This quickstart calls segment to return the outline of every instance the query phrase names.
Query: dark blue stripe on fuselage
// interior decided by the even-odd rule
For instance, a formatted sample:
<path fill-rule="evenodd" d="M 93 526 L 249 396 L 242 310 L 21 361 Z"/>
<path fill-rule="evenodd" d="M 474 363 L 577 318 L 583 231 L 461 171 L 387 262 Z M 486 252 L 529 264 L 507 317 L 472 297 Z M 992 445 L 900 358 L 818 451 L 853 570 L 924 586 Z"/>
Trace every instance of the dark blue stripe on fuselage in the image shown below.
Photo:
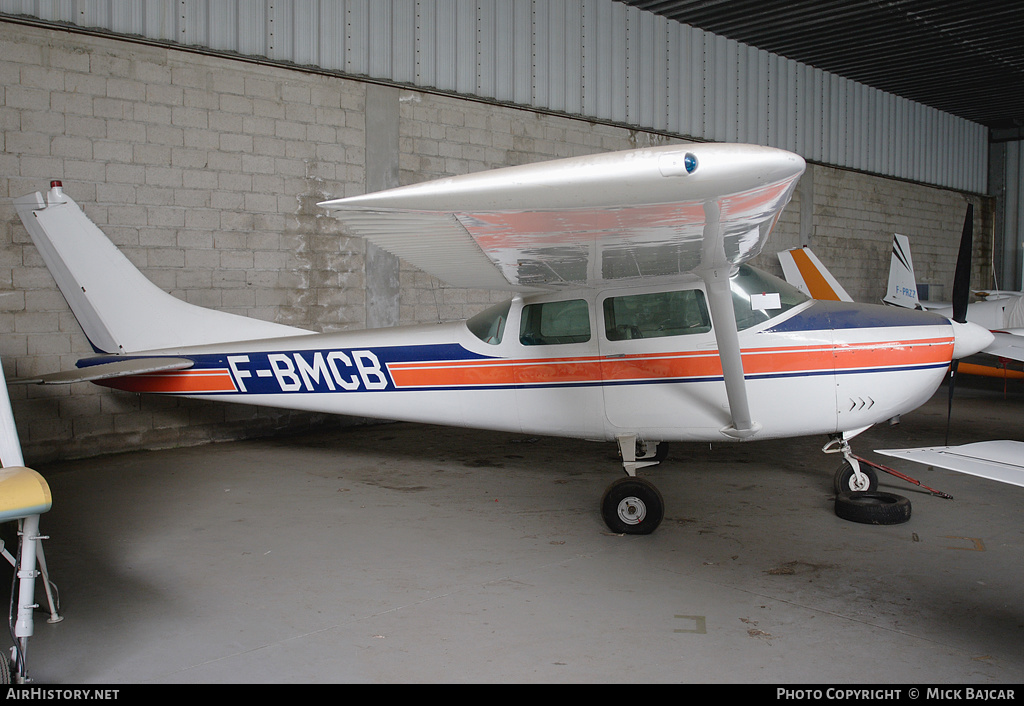
<path fill-rule="evenodd" d="M 766 332 L 788 332 L 912 326 L 940 325 L 948 322 L 947 318 L 934 313 L 889 306 L 844 302 L 816 301 L 812 307 L 788 319 L 770 327 Z"/>
<path fill-rule="evenodd" d="M 197 368 L 225 367 L 228 356 L 240 354 L 264 358 L 268 355 L 277 353 L 311 355 L 318 352 L 325 353 L 335 350 L 349 352 L 355 350 L 371 350 L 382 363 L 420 362 L 466 360 L 487 360 L 495 357 L 475 353 L 458 344 L 427 344 L 406 346 L 359 346 L 339 348 L 299 349 L 284 349 L 262 352 L 241 351 L 237 353 L 225 354 L 158 354 L 143 356 L 128 356 L 104 355 L 82 359 L 77 362 L 77 367 L 81 368 L 133 358 L 186 358 L 195 361 Z"/>
<path fill-rule="evenodd" d="M 292 392 L 337 392 L 371 390 L 394 390 L 395 386 L 387 367 L 390 363 L 486 360 L 493 357 L 475 353 L 458 344 L 426 344 L 422 345 L 283 350 L 228 353 L 173 355 L 191 360 L 195 363 L 189 372 L 227 369 L 240 392 L 252 394 L 276 394 Z M 105 355 L 78 361 L 79 368 L 133 358 L 162 357 L 168 356 L 115 356 Z"/>

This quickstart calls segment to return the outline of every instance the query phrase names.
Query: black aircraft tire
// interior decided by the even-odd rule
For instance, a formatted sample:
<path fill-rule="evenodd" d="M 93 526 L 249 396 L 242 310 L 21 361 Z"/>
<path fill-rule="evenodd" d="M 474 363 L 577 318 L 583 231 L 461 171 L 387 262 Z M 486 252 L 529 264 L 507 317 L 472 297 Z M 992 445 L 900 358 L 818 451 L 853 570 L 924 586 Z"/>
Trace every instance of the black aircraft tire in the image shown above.
<path fill-rule="evenodd" d="M 650 534 L 658 527 L 664 517 L 664 502 L 660 492 L 653 484 L 646 480 L 634 477 L 626 477 L 616 481 L 608 487 L 602 499 L 602 516 L 608 528 L 617 534 Z"/>
<path fill-rule="evenodd" d="M 852 482 L 855 477 L 852 465 L 848 461 L 844 461 L 842 465 L 837 469 L 833 479 L 833 491 L 837 494 L 845 492 L 871 492 L 877 490 L 878 484 L 878 479 L 877 474 L 873 468 L 864 464 L 860 464 L 860 470 L 867 478 L 870 485 L 866 488 L 854 488 Z"/>
<path fill-rule="evenodd" d="M 899 524 L 909 521 L 911 514 L 911 504 L 908 498 L 891 493 L 876 491 L 844 492 L 837 495 L 835 501 L 835 512 L 838 517 L 850 521 L 867 524 L 882 525 L 892 525 Z"/>

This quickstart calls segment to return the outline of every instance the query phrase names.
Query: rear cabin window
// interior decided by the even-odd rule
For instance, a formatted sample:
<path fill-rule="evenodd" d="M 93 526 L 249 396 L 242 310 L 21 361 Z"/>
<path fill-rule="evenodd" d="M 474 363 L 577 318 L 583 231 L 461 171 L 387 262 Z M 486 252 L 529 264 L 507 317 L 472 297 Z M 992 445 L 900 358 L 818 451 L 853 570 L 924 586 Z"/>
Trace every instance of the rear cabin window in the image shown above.
<path fill-rule="evenodd" d="M 604 300 L 603 306 L 606 337 L 611 341 L 651 338 L 706 333 L 712 329 L 703 291 L 697 289 L 611 297 Z"/>
<path fill-rule="evenodd" d="M 482 341 L 492 345 L 501 344 L 512 301 L 510 300 L 489 308 L 472 317 L 466 322 L 470 332 Z"/>
<path fill-rule="evenodd" d="M 528 305 L 523 308 L 520 332 L 520 340 L 523 345 L 552 345 L 588 342 L 591 338 L 589 307 L 586 300 L 570 300 L 568 301 L 549 302 Z"/>

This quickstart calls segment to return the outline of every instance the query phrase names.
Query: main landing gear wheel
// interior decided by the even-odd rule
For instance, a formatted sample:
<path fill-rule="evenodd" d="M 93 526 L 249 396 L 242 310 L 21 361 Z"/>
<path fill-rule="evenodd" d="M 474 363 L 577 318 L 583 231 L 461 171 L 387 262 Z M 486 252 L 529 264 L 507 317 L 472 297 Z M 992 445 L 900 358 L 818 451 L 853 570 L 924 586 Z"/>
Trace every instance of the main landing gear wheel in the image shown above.
<path fill-rule="evenodd" d="M 878 489 L 878 477 L 874 469 L 861 462 L 860 471 L 867 479 L 867 484 L 859 481 L 849 461 L 844 461 L 835 473 L 833 481 L 833 489 L 836 494 L 858 492 L 870 492 Z"/>
<path fill-rule="evenodd" d="M 843 519 L 855 522 L 878 525 L 893 525 L 907 522 L 911 515 L 911 505 L 909 499 L 892 493 L 876 491 L 844 492 L 837 495 L 835 501 L 835 512 L 837 516 Z"/>
<path fill-rule="evenodd" d="M 609 529 L 618 534 L 650 534 L 658 527 L 664 516 L 664 502 L 659 490 L 650 482 L 636 477 L 625 477 L 614 482 L 607 489 L 602 500 L 602 516 Z"/>

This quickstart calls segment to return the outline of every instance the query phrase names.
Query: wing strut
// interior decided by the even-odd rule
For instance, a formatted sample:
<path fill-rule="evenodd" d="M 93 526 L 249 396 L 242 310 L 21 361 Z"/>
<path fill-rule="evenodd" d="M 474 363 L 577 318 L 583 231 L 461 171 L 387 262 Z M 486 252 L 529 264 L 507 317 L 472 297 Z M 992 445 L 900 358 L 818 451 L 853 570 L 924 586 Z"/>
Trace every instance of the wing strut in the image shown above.
<path fill-rule="evenodd" d="M 732 425 L 722 428 L 722 434 L 737 439 L 745 439 L 757 433 L 761 428 L 760 424 L 752 420 L 745 382 L 738 330 L 730 285 L 730 275 L 733 269 L 725 255 L 721 218 L 721 206 L 717 201 L 705 201 L 704 247 L 703 262 L 707 265 L 700 273 L 706 285 L 712 322 L 718 348 L 732 421 Z"/>
<path fill-rule="evenodd" d="M 738 333 L 729 280 L 729 267 L 725 267 L 703 272 L 708 295 L 710 310 L 721 362 L 729 405 L 732 417 L 732 425 L 721 430 L 728 436 L 739 439 L 748 438 L 760 430 L 761 425 L 752 420 L 746 388 Z"/>

